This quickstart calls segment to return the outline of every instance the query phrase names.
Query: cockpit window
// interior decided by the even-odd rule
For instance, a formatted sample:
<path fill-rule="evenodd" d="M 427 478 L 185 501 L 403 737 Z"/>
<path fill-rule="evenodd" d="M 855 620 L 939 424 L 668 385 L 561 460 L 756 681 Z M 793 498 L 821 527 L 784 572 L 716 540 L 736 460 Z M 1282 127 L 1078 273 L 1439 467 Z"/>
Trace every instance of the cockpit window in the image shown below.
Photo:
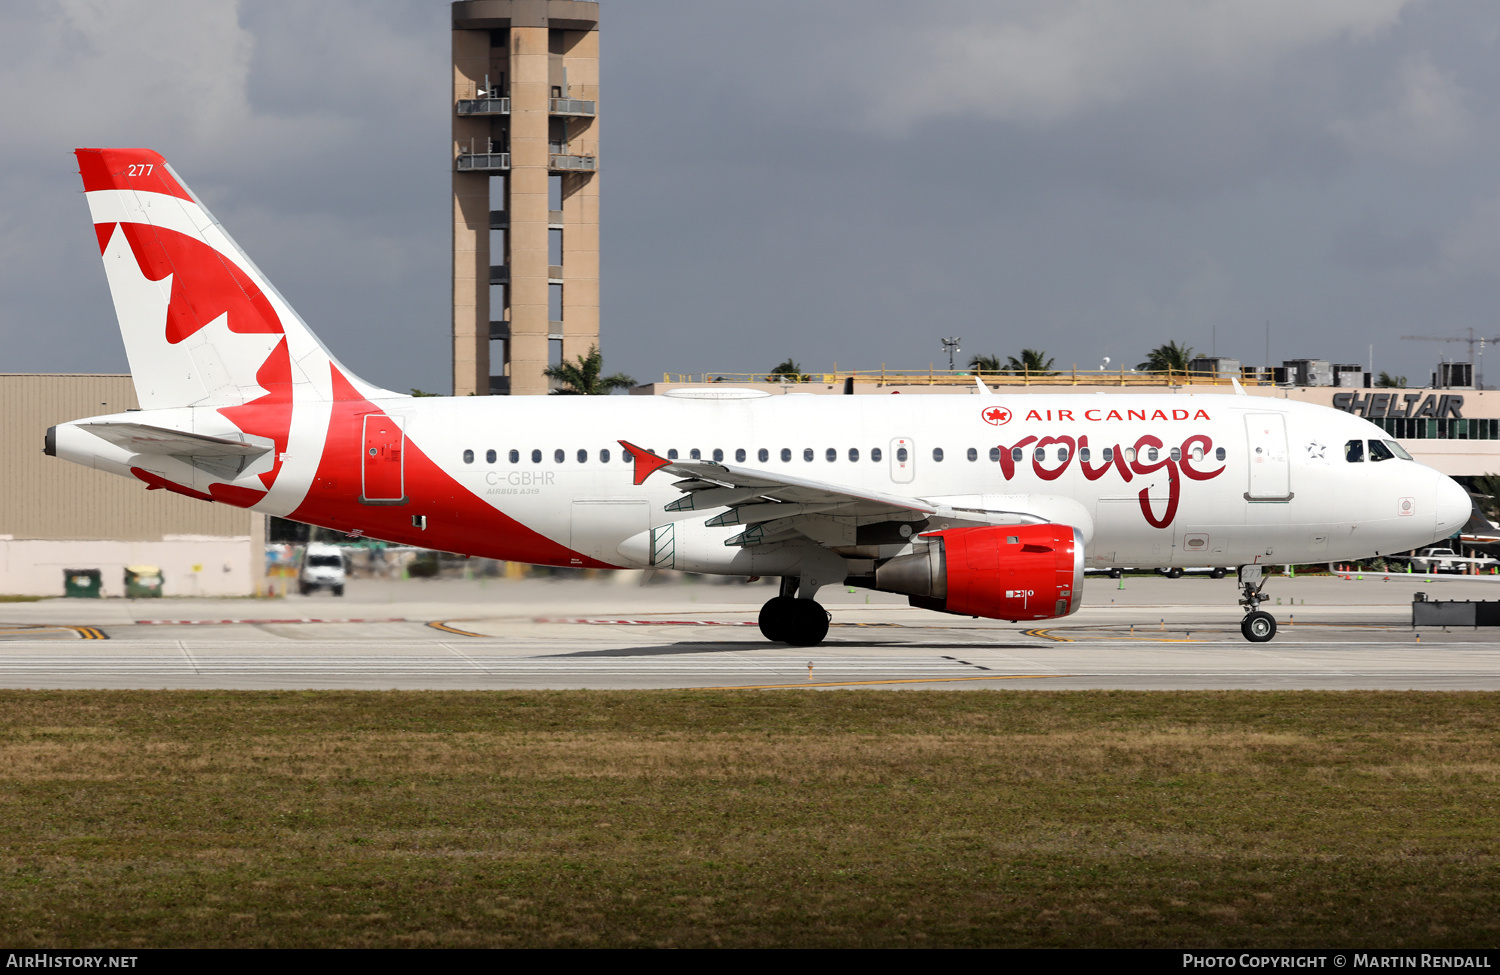
<path fill-rule="evenodd" d="M 1370 440 L 1369 445 L 1370 457 L 1372 462 L 1378 462 L 1391 459 L 1395 459 L 1396 455 L 1387 447 L 1385 442 L 1377 440 Z"/>
<path fill-rule="evenodd" d="M 1413 460 L 1413 458 L 1397 441 L 1387 440 L 1381 442 L 1386 446 L 1398 457 L 1405 460 Z"/>
<path fill-rule="evenodd" d="M 1364 441 L 1360 440 L 1351 440 L 1346 443 L 1346 461 L 1352 463 L 1364 461 Z"/>

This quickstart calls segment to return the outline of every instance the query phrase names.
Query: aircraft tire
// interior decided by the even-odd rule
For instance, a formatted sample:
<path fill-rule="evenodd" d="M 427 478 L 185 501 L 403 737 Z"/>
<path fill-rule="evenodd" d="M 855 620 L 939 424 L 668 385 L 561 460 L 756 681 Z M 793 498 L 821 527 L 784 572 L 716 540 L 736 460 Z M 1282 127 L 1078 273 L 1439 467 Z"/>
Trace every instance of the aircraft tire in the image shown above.
<path fill-rule="evenodd" d="M 797 600 L 791 597 L 779 596 L 766 601 L 759 614 L 758 621 L 760 630 L 766 639 L 775 642 L 787 642 L 786 634 L 790 627 Z"/>
<path fill-rule="evenodd" d="M 1123 577 L 1123 569 L 1116 567 L 1109 570 L 1108 574 L 1110 579 L 1119 579 Z"/>
<path fill-rule="evenodd" d="M 829 627 L 829 614 L 820 604 L 812 600 L 797 599 L 789 617 L 787 628 L 782 639 L 793 646 L 814 646 L 820 644 L 826 637 Z"/>
<path fill-rule="evenodd" d="M 1226 569 L 1222 567 L 1216 567 L 1210 571 L 1210 577 L 1214 579 L 1221 579 L 1225 577 L 1226 573 Z"/>
<path fill-rule="evenodd" d="M 344 594 L 344 585 L 336 585 L 332 587 L 333 596 L 342 597 Z"/>
<path fill-rule="evenodd" d="M 1166 570 L 1165 574 L 1167 578 L 1174 579 L 1180 578 L 1183 574 L 1183 570 L 1179 567 L 1173 567 Z"/>
<path fill-rule="evenodd" d="M 1271 641 L 1276 634 L 1277 624 L 1275 618 L 1267 612 L 1258 610 L 1248 614 L 1242 621 L 1241 628 L 1243 636 L 1250 642 L 1262 643 Z"/>

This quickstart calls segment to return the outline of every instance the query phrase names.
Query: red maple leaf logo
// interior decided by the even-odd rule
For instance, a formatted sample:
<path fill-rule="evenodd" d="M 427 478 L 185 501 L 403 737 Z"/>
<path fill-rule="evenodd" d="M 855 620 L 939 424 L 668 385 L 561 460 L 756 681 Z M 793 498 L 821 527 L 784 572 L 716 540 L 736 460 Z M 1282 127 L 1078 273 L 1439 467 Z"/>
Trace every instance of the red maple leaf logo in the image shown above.
<path fill-rule="evenodd" d="M 1000 407 L 987 407 L 982 412 L 982 418 L 988 423 L 992 425 L 1002 425 L 1009 422 L 1012 417 L 1012 412 L 1008 408 Z"/>

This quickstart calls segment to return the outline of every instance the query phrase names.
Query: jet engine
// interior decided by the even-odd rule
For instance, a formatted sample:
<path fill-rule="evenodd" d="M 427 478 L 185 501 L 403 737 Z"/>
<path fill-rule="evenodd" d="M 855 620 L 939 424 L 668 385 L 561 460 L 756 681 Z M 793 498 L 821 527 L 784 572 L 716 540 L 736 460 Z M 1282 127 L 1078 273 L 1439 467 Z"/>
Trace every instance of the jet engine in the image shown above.
<path fill-rule="evenodd" d="M 1063 524 L 967 527 L 930 532 L 919 536 L 912 554 L 891 559 L 875 569 L 877 590 L 907 594 L 912 605 L 956 614 L 1016 621 L 1049 619 L 1069 615 L 1078 609 L 1082 596 L 1084 543 L 1079 531 Z"/>

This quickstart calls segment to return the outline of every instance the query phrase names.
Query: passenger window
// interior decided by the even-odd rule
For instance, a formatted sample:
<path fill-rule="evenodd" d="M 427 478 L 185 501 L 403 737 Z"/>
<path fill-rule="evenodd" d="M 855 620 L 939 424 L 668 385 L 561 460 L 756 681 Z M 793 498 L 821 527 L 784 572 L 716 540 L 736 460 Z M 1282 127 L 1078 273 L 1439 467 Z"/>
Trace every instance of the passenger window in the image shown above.
<path fill-rule="evenodd" d="M 810 448 L 804 448 L 803 455 L 805 462 L 812 462 L 814 459 L 814 453 L 813 449 L 809 447 Z"/>
<path fill-rule="evenodd" d="M 497 459 L 497 453 L 493 448 L 486 451 L 486 462 L 493 465 Z"/>
<path fill-rule="evenodd" d="M 1201 443 L 1195 443 L 1191 451 L 1191 458 L 1195 461 L 1200 461 L 1204 459 L 1204 449 Z"/>
<path fill-rule="evenodd" d="M 542 463 L 542 451 L 539 449 L 534 449 L 531 453 L 531 458 L 533 463 Z"/>
<path fill-rule="evenodd" d="M 1046 452 L 1044 448 L 1035 448 L 1033 456 L 1035 461 L 1040 462 L 1044 462 L 1046 458 Z"/>
<path fill-rule="evenodd" d="M 689 450 L 689 458 L 693 460 L 701 460 L 701 453 L 699 449 L 695 448 Z"/>
<path fill-rule="evenodd" d="M 1128 463 L 1133 463 L 1136 458 L 1136 452 L 1134 447 L 1129 447 L 1123 449 L 1124 460 Z"/>
<path fill-rule="evenodd" d="M 1224 461 L 1227 455 L 1225 448 L 1221 447 L 1215 449 L 1215 458 L 1220 461 Z"/>
<path fill-rule="evenodd" d="M 944 458 L 944 453 L 942 448 L 933 448 L 932 455 L 932 459 L 936 462 L 941 462 Z"/>
<path fill-rule="evenodd" d="M 1154 463 L 1158 458 L 1158 450 L 1154 447 L 1148 447 L 1147 454 L 1147 460 Z"/>
<path fill-rule="evenodd" d="M 1090 461 L 1090 448 L 1083 447 L 1079 449 L 1078 455 L 1081 462 L 1086 463 Z"/>
<path fill-rule="evenodd" d="M 587 462 L 588 458 L 588 452 L 584 449 L 579 449 L 577 452 L 577 462 L 581 464 Z"/>
<path fill-rule="evenodd" d="M 971 462 L 977 461 L 978 457 L 978 453 L 975 448 L 969 447 L 966 453 L 967 459 Z"/>
<path fill-rule="evenodd" d="M 767 462 L 769 459 L 769 451 L 765 448 L 760 448 L 757 453 L 758 460 L 761 462 Z"/>
<path fill-rule="evenodd" d="M 1021 447 L 1012 448 L 1012 458 L 1013 462 L 1021 462 L 1023 459 L 1024 453 Z"/>
<path fill-rule="evenodd" d="M 670 460 L 678 460 L 678 451 L 674 448 L 667 450 L 667 458 Z"/>
<path fill-rule="evenodd" d="M 474 460 L 474 452 L 470 448 L 463 451 L 462 457 L 465 464 L 471 464 Z M 372 455 L 376 453 L 375 448 L 371 448 L 371 453 Z"/>
<path fill-rule="evenodd" d="M 1069 453 L 1067 447 L 1059 447 L 1057 453 L 1057 458 L 1060 463 L 1066 463 L 1069 457 Z"/>
<path fill-rule="evenodd" d="M 896 455 L 897 462 L 906 462 L 909 456 L 907 448 L 903 447 L 898 447 Z"/>
<path fill-rule="evenodd" d="M 565 461 L 565 451 L 561 449 L 555 449 L 554 454 L 554 462 L 560 464 Z"/>
<path fill-rule="evenodd" d="M 714 462 L 722 462 L 724 457 L 722 449 L 715 448 L 712 453 L 712 458 Z"/>
<path fill-rule="evenodd" d="M 792 458 L 792 451 L 788 448 L 782 448 L 780 452 L 780 459 L 784 462 L 790 462 Z"/>
<path fill-rule="evenodd" d="M 837 452 L 836 448 L 827 448 L 825 454 L 826 461 L 831 462 L 835 462 L 837 459 Z"/>
<path fill-rule="evenodd" d="M 1369 454 L 1371 462 L 1378 462 L 1391 459 L 1395 459 L 1395 455 L 1382 441 L 1376 440 L 1369 440 Z"/>
<path fill-rule="evenodd" d="M 627 449 L 622 449 L 621 459 L 623 463 L 631 463 L 634 459 L 633 453 Z"/>
<path fill-rule="evenodd" d="M 992 462 L 998 462 L 1001 456 L 999 447 L 992 447 L 989 451 L 989 460 Z"/>
<path fill-rule="evenodd" d="M 876 447 L 871 449 L 870 455 L 872 462 L 881 462 L 883 454 L 881 448 Z"/>
<path fill-rule="evenodd" d="M 599 450 L 599 462 L 604 463 L 609 463 L 611 459 L 611 452 L 608 448 Z"/>
<path fill-rule="evenodd" d="M 1107 448 L 1103 448 L 1102 455 L 1103 462 L 1106 464 L 1113 462 L 1114 456 L 1113 448 Z"/>
<path fill-rule="evenodd" d="M 508 457 L 510 463 L 515 464 L 519 462 L 520 458 L 519 451 L 515 449 L 511 449 L 509 452 Z"/>
<path fill-rule="evenodd" d="M 1179 448 L 1173 447 L 1170 451 L 1170 459 L 1173 461 L 1181 461 L 1181 452 Z"/>
<path fill-rule="evenodd" d="M 1361 440 L 1351 440 L 1346 443 L 1346 462 L 1355 463 L 1364 461 L 1364 442 Z"/>
<path fill-rule="evenodd" d="M 860 455 L 859 448 L 849 448 L 848 453 L 849 462 L 858 462 Z"/>

